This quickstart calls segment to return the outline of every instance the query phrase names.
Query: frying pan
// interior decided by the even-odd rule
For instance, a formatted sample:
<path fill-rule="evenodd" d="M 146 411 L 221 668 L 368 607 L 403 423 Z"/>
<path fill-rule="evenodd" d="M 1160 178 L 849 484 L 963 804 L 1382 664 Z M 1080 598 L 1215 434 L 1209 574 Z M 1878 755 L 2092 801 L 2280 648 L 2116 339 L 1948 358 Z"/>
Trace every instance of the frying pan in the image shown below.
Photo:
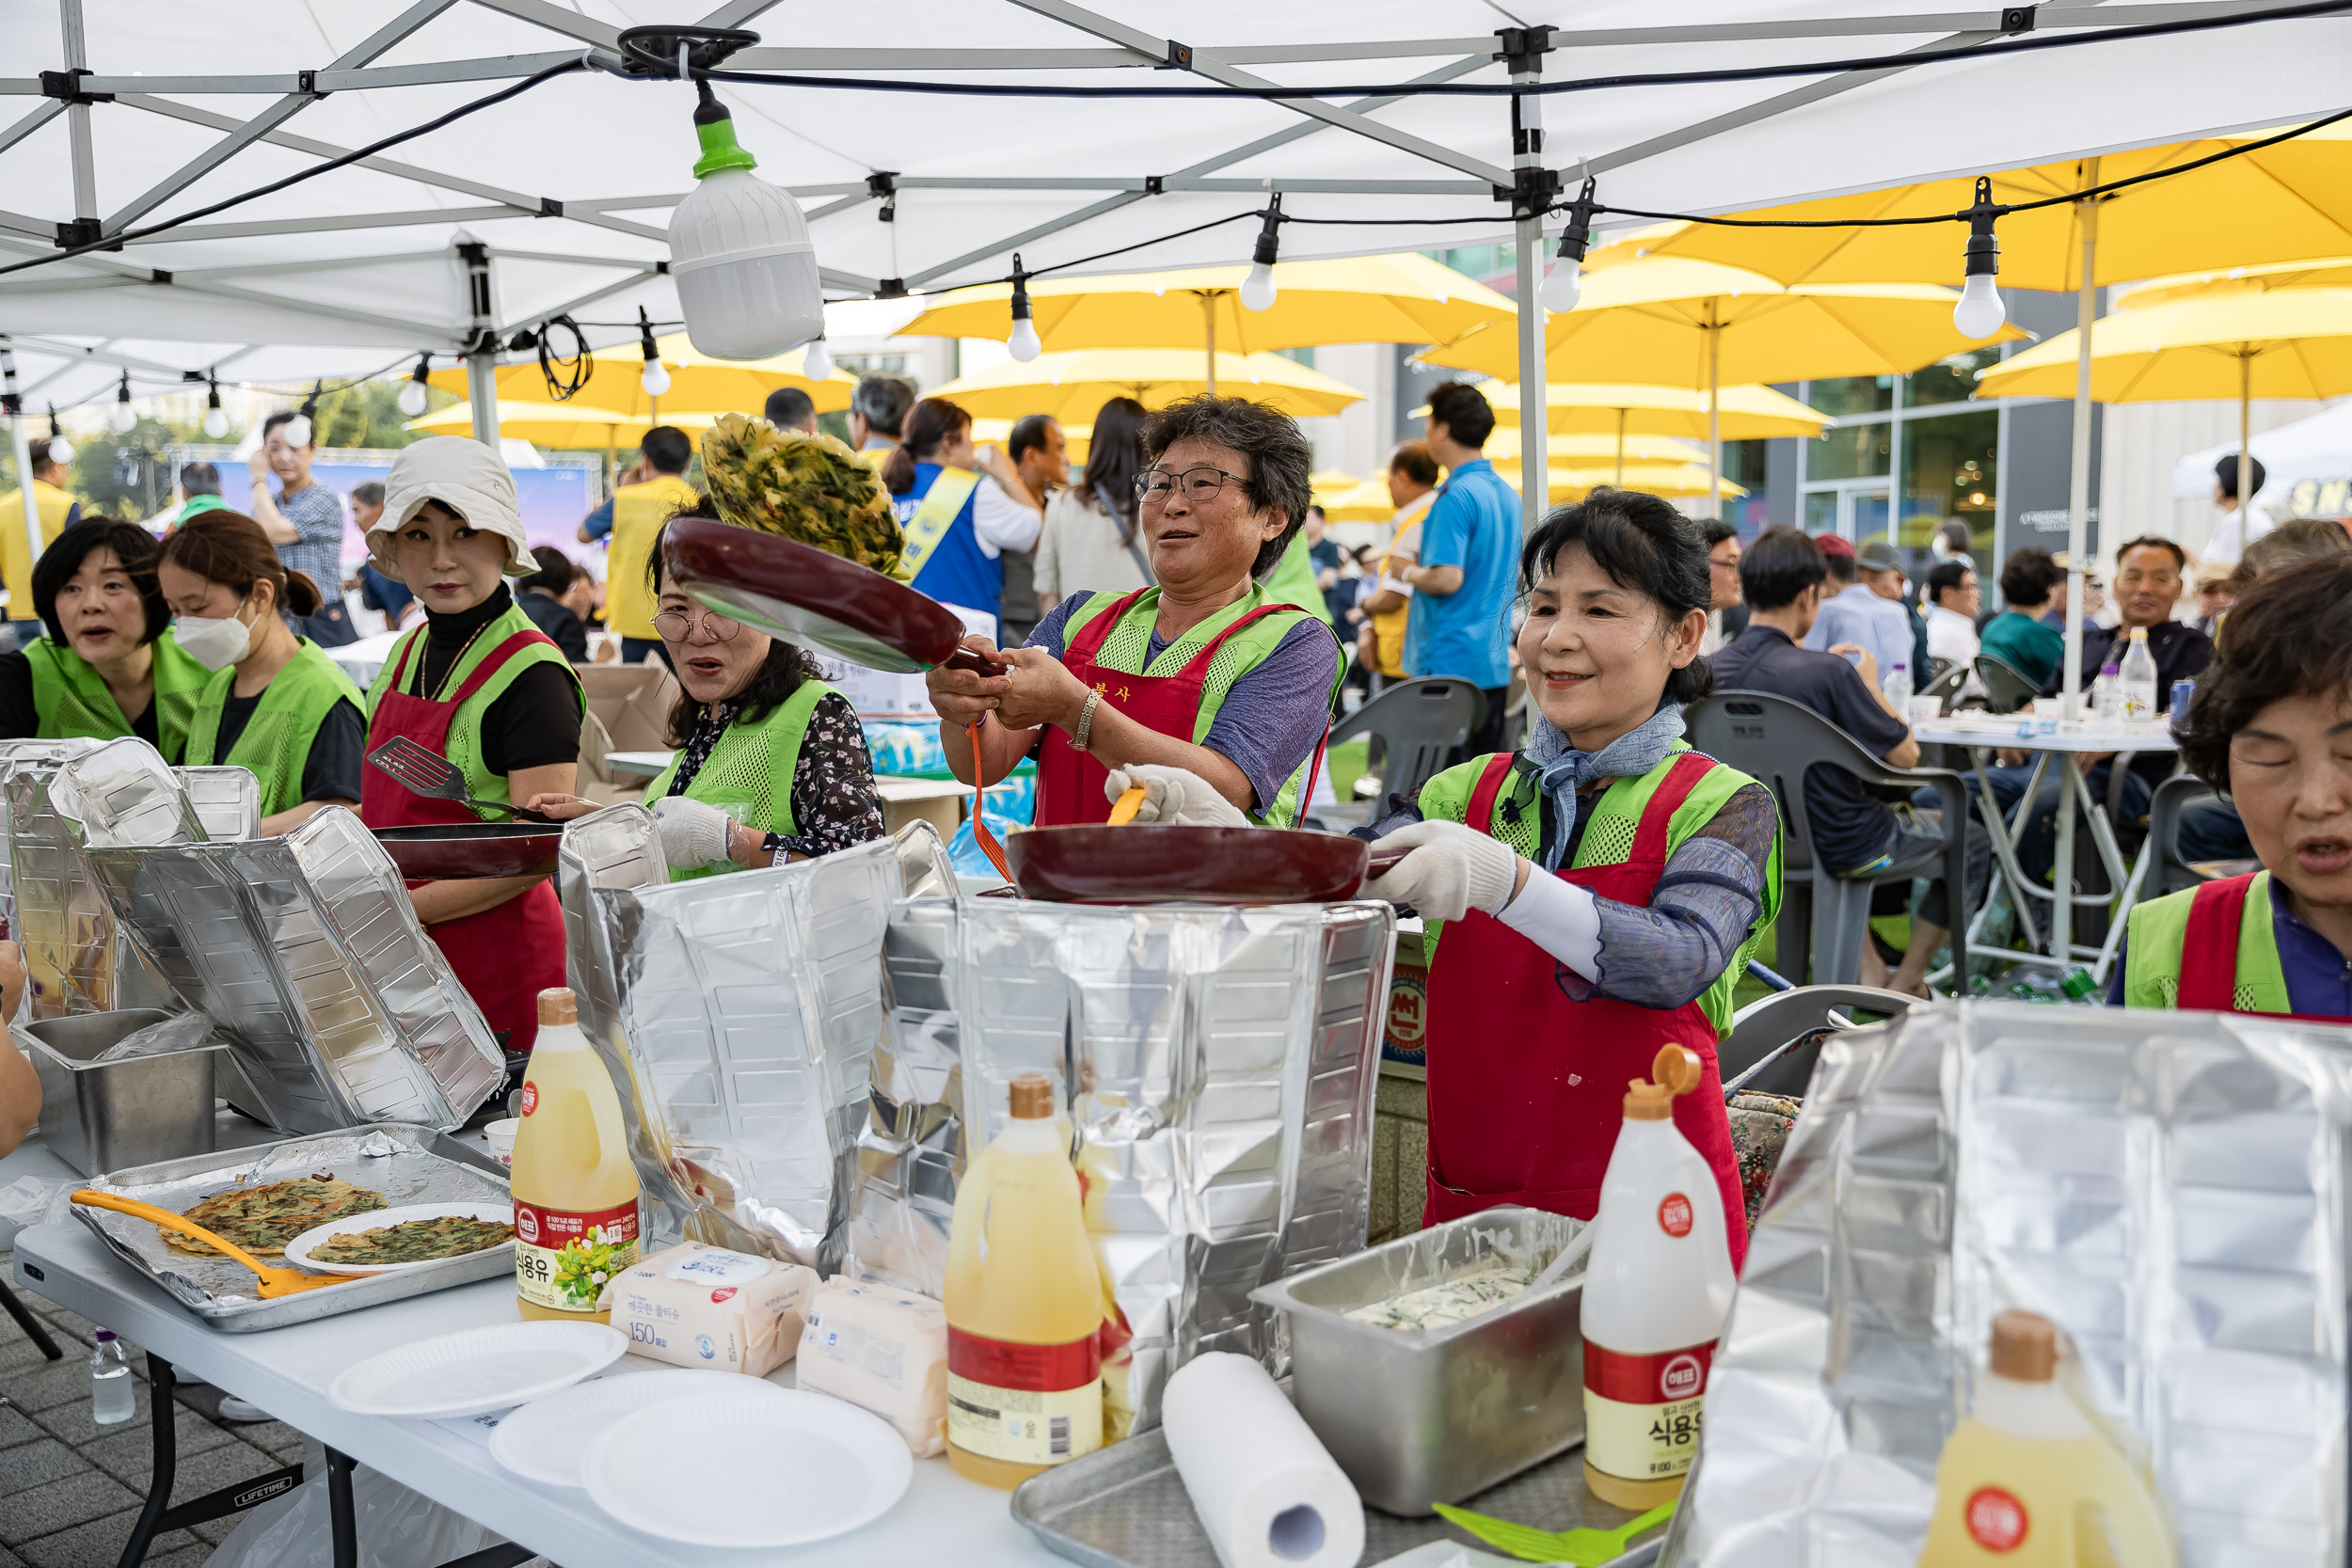
<path fill-rule="evenodd" d="M 562 824 L 514 823 L 424 825 L 376 829 L 373 831 L 406 880 L 549 876 L 555 870 L 563 829 Z"/>
<path fill-rule="evenodd" d="M 1045 828 L 1016 834 L 1005 845 L 1011 880 L 1022 896 L 1045 901 L 1104 904 L 1183 902 L 1253 904 L 1341 901 L 1355 897 L 1367 877 L 1386 872 L 1406 851 L 1393 849 L 1375 858 L 1363 840 L 1310 831 L 1173 825 L 1085 825 Z"/>

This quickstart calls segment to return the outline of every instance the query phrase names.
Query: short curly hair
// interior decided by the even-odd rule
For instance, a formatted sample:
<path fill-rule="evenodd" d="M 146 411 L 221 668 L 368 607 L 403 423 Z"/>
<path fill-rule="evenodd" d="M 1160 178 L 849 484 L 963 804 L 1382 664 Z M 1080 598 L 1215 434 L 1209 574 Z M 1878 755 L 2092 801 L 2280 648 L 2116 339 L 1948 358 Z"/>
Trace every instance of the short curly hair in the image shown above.
<path fill-rule="evenodd" d="M 2180 751 L 2189 769 L 2225 795 L 2230 789 L 2230 740 L 2273 702 L 2306 693 L 2352 694 L 2352 554 L 2339 553 L 2258 578 L 2233 603 L 2223 624 L 2213 661 L 2198 679 L 2186 719 L 2179 730 Z"/>
<path fill-rule="evenodd" d="M 1287 524 L 1280 535 L 1262 545 L 1252 567 L 1252 578 L 1262 578 L 1282 556 L 1301 528 L 1311 500 L 1312 447 L 1294 419 L 1266 404 L 1203 393 L 1182 399 L 1152 415 L 1142 433 L 1145 466 L 1154 465 L 1168 449 L 1188 439 L 1222 445 L 1247 457 L 1250 471 L 1244 483 L 1253 508 L 1282 512 Z"/>

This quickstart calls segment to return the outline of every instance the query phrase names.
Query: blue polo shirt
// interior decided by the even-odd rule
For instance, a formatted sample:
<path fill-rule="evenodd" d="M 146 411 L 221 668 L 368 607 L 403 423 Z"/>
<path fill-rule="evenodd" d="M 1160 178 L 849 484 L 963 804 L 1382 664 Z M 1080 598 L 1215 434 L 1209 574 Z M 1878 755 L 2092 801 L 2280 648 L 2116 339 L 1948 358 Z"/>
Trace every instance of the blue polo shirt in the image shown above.
<path fill-rule="evenodd" d="M 1454 594 L 1441 596 L 1417 592 L 1410 601 L 1402 654 L 1402 663 L 1408 676 L 1454 676 L 1489 690 L 1508 685 L 1508 610 L 1520 539 L 1518 497 L 1483 457 L 1454 468 L 1423 520 L 1419 564 L 1460 567 L 1464 580 Z"/>

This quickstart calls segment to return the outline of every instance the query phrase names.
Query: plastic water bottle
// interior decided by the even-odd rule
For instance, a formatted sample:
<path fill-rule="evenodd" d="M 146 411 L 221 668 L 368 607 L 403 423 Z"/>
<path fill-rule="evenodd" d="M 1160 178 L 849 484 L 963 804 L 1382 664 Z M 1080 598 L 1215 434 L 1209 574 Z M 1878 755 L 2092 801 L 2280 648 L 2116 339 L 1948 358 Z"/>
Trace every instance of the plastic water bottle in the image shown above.
<path fill-rule="evenodd" d="M 2134 627 L 2129 647 L 2122 662 L 2119 685 L 2122 700 L 2122 718 L 2130 721 L 2151 721 L 2156 717 L 2156 667 L 2148 646 L 2146 627 Z"/>
<path fill-rule="evenodd" d="M 96 1342 L 89 1362 L 94 1423 L 101 1425 L 117 1424 L 132 1420 L 135 1415 L 135 1398 L 132 1370 L 120 1343 L 112 1332 L 103 1328 L 96 1330 Z"/>
<path fill-rule="evenodd" d="M 2120 666 L 2112 661 L 2103 665 L 2093 684 L 2091 693 L 2093 714 L 2100 722 L 2110 722 L 2122 718 L 2122 696 L 2120 689 Z"/>
<path fill-rule="evenodd" d="M 1883 689 L 1897 712 L 1907 717 L 1909 701 L 1914 692 L 1913 678 L 1907 664 L 1897 661 L 1883 680 Z"/>

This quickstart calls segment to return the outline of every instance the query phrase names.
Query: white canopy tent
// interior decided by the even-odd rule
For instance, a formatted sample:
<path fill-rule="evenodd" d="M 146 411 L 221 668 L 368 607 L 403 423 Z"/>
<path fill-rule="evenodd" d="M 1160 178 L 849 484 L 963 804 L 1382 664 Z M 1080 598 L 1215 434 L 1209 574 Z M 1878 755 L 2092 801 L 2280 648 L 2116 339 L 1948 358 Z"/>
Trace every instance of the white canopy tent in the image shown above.
<path fill-rule="evenodd" d="M 1136 245 L 1092 271 L 1244 261 L 1269 192 L 1292 220 L 1280 233 L 1284 256 L 1324 256 L 1519 240 L 1519 296 L 1532 301 L 1542 227 L 1506 199 L 1517 165 L 1597 181 L 1614 206 L 1711 213 L 2310 118 L 2341 108 L 2351 21 L 2320 16 L 2164 37 L 2099 39 L 2115 26 L 2263 14 L 2276 0 L 2192 0 L 1950 11 L 1931 0 L 1603 0 L 1564 28 L 1534 30 L 1517 79 L 1497 53 L 1517 14 L 1486 0 L 1200 0 L 1180 9 L 1124 0 L 898 0 L 886 6 L 644 0 L 27 0 L 1 12 L 0 135 L 0 265 L 56 254 L 62 238 L 120 235 L 333 159 L 568 60 L 590 64 L 384 153 L 170 231 L 0 277 L 0 337 L 15 342 L 28 406 L 103 394 L 125 368 L 143 393 L 193 372 L 252 381 L 362 374 L 417 353 L 476 353 L 559 311 L 577 312 L 599 347 L 632 341 L 636 308 L 675 322 L 664 227 L 695 155 L 690 87 L 620 75 L 619 29 L 663 23 L 764 28 L 726 70 L 849 80 L 1142 89 L 1152 98 L 970 97 L 728 81 L 717 88 L 762 174 L 803 202 L 830 295 L 847 299 L 1004 277 L 1016 248 L 1032 270 Z M 1547 134 L 1515 148 L 1511 98 L 1375 95 L 1352 100 L 1178 97 L 1200 87 L 1530 83 L 1897 56 L 1919 62 L 1736 82 L 1618 87 L 1528 100 Z M 2000 43 L 2004 32 L 2027 42 L 2089 36 L 2090 45 L 1945 60 L 1937 55 Z M 1953 227 L 1953 282 L 1961 278 L 1963 229 Z M 1539 340 L 1540 313 L 1522 310 L 1522 335 Z"/>

